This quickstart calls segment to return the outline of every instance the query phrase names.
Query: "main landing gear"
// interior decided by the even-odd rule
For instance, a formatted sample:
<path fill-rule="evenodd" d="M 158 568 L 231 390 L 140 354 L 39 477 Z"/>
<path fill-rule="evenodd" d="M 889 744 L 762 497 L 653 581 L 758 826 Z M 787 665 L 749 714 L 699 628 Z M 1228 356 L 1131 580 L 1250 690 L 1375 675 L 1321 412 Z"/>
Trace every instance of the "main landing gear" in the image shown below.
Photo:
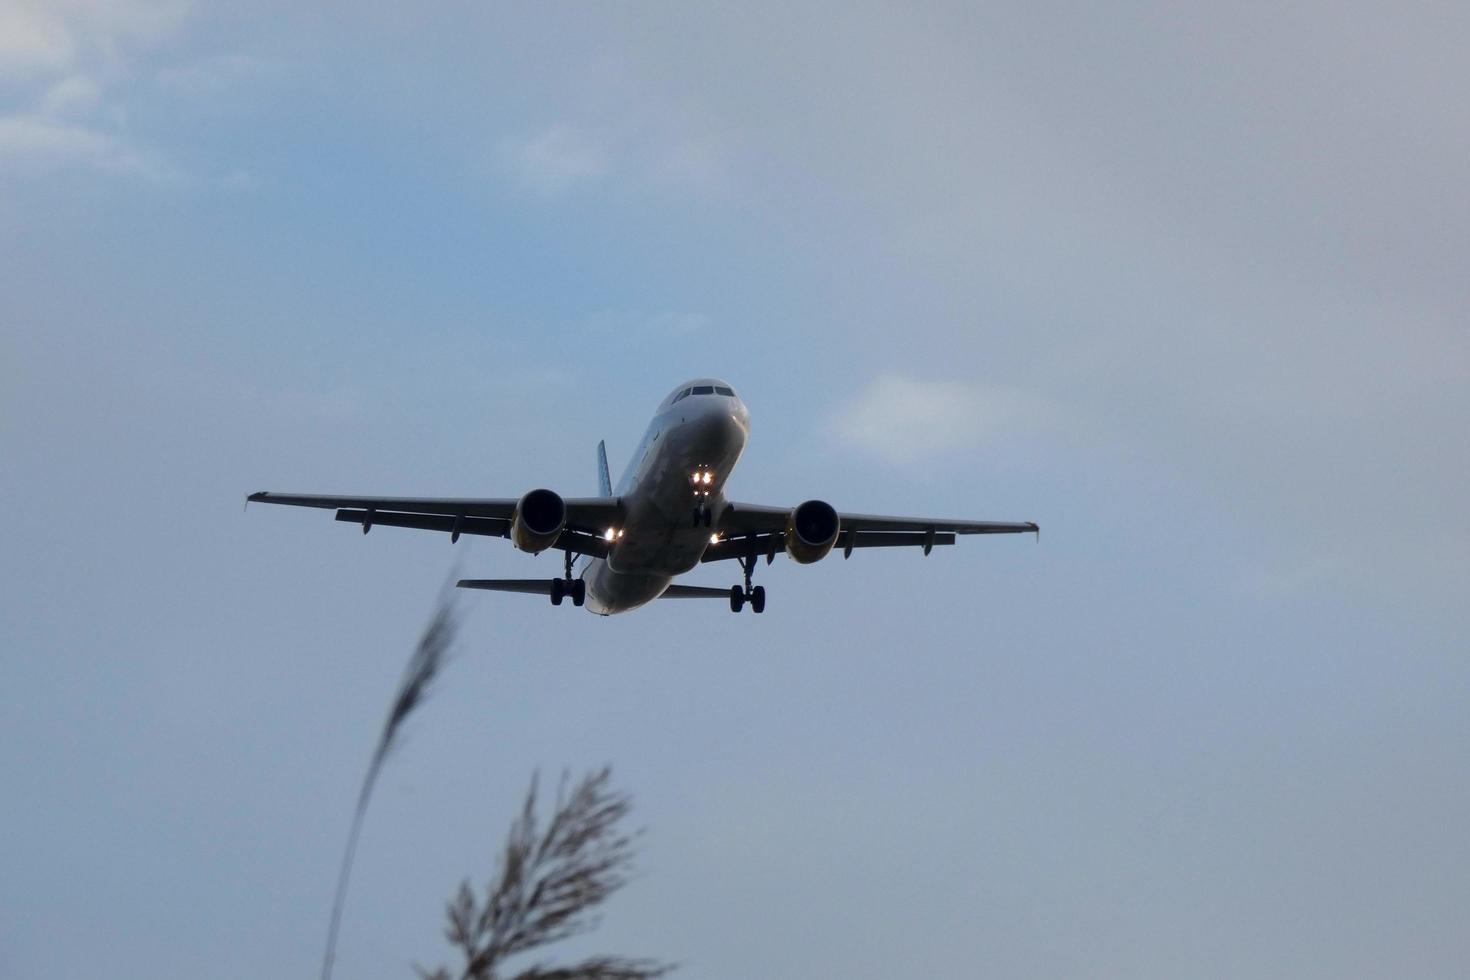
<path fill-rule="evenodd" d="M 579 607 L 584 606 L 586 591 L 586 582 L 582 579 L 573 579 L 572 574 L 572 566 L 575 556 L 569 551 L 565 551 L 564 578 L 551 579 L 550 599 L 552 604 L 559 606 L 565 597 L 571 597 L 574 606 Z"/>
<path fill-rule="evenodd" d="M 739 613 L 748 601 L 754 614 L 764 612 L 766 596 L 764 586 L 752 586 L 751 582 L 757 556 L 752 554 L 740 559 L 744 573 L 744 586 L 734 584 L 730 590 L 730 604 L 732 612 Z"/>

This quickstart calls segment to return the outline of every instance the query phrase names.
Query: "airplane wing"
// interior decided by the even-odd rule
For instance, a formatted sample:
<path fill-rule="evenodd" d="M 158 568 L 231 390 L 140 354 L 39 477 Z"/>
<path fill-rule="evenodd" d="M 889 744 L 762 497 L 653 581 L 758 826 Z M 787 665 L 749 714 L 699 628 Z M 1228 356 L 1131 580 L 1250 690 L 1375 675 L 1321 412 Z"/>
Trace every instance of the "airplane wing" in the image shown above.
<path fill-rule="evenodd" d="M 1032 522 L 1000 522 L 879 515 L 838 512 L 840 532 L 833 550 L 841 550 L 847 558 L 855 548 L 917 546 L 928 552 L 934 546 L 953 545 L 957 535 L 1027 533 L 1039 533 L 1039 525 Z M 730 502 L 721 516 L 718 529 L 722 540 L 707 548 L 703 561 L 715 561 L 764 554 L 769 562 L 784 546 L 784 534 L 793 509 L 736 502 Z"/>
<path fill-rule="evenodd" d="M 342 496 L 311 494 L 285 494 L 261 491 L 248 496 L 246 501 L 337 510 L 336 520 L 362 525 L 364 534 L 375 525 L 393 526 L 447 532 L 456 541 L 461 533 L 508 538 L 518 498 L 433 498 Z M 565 498 L 567 521 L 565 529 L 552 548 L 605 558 L 608 546 L 601 535 L 602 529 L 619 524 L 621 517 L 621 501 L 614 497 Z"/>

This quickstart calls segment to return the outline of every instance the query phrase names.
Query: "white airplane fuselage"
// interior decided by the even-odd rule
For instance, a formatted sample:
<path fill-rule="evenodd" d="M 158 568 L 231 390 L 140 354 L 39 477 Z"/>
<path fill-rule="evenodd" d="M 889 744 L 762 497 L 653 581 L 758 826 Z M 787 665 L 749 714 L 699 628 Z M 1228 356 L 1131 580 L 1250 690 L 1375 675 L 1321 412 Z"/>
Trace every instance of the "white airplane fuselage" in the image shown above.
<path fill-rule="evenodd" d="M 695 523 L 695 512 L 707 509 L 716 528 L 725 504 L 723 489 L 749 438 L 749 412 L 737 395 L 693 395 L 672 402 L 666 401 L 651 423 L 614 491 L 623 502 L 624 516 L 606 559 L 592 559 L 581 572 L 587 589 L 586 609 L 602 616 L 631 610 L 659 598 L 677 576 L 696 568 L 710 543 L 712 531 L 703 521 Z M 714 379 L 699 379 L 681 387 L 728 385 Z"/>

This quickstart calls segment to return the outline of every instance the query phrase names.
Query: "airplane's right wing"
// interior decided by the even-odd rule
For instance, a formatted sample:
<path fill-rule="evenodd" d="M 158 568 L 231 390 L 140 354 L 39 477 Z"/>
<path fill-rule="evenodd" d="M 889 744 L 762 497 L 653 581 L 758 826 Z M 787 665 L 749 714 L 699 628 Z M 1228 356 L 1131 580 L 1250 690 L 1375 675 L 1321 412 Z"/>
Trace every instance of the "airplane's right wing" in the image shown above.
<path fill-rule="evenodd" d="M 1033 522 L 997 522 L 836 512 L 839 532 L 834 547 L 848 557 L 852 550 L 879 547 L 922 547 L 926 553 L 934 546 L 953 545 L 957 535 L 1039 533 L 1039 526 Z M 786 535 L 793 520 L 794 508 L 730 502 L 719 519 L 719 540 L 708 547 L 703 560 L 708 562 L 763 554 L 770 558 L 784 548 Z"/>

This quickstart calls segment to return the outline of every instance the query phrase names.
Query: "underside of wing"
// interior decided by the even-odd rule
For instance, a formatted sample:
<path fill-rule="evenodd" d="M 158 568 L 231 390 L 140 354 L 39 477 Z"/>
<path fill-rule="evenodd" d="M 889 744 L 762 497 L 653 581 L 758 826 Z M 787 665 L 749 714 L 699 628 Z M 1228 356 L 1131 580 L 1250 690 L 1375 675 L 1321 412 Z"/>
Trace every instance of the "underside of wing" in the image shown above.
<path fill-rule="evenodd" d="M 948 546 L 955 544 L 955 534 L 950 532 L 929 534 L 925 532 L 887 532 L 841 531 L 834 544 L 834 550 L 843 552 L 844 556 L 850 556 L 851 550 L 886 547 L 920 547 Z M 701 559 L 702 563 L 764 556 L 768 562 L 785 549 L 785 533 L 763 533 L 723 539 L 708 546 Z"/>
<path fill-rule="evenodd" d="M 910 517 L 838 512 L 839 523 L 843 530 L 896 532 L 905 531 L 924 533 L 932 531 L 965 535 L 973 534 L 1036 533 L 1040 527 L 1033 522 L 1001 522 L 919 517 Z M 745 533 L 784 532 L 794 509 L 736 502 L 730 502 L 721 518 L 720 529 L 732 536 Z"/>
<path fill-rule="evenodd" d="M 443 498 L 379 497 L 259 492 L 250 495 L 246 501 L 337 510 L 336 520 L 360 525 L 365 533 L 377 525 L 446 532 L 455 540 L 462 534 L 509 538 L 520 498 Z M 605 557 L 609 546 L 602 536 L 603 529 L 619 523 L 622 501 L 614 497 L 589 498 L 565 498 L 565 525 L 550 547 L 583 555 Z"/>
<path fill-rule="evenodd" d="M 345 508 L 416 514 L 455 515 L 505 519 L 512 518 L 518 498 L 453 498 L 385 497 L 309 494 L 287 494 L 262 491 L 248 495 L 247 502 L 251 502 L 331 509 Z"/>

